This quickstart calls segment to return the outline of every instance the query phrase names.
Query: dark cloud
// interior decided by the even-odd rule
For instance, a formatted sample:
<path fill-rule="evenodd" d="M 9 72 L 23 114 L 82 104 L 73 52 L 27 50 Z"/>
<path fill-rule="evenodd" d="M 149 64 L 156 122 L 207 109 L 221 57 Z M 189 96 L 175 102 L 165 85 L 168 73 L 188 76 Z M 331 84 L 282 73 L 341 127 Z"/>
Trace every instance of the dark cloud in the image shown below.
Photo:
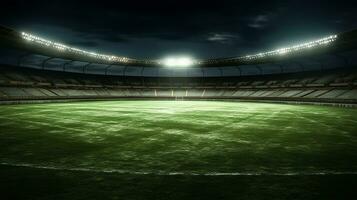
<path fill-rule="evenodd" d="M 249 27 L 258 29 L 262 29 L 269 25 L 269 23 L 272 18 L 272 16 L 267 14 L 260 14 L 262 15 L 258 15 L 252 18 L 248 24 Z"/>
<path fill-rule="evenodd" d="M 240 36 L 227 33 L 213 33 L 209 35 L 207 39 L 208 41 L 213 42 L 228 44 L 232 44 L 236 42 L 240 41 Z"/>
<path fill-rule="evenodd" d="M 195 1 L 176 0 L 156 1 L 141 1 L 137 0 L 125 1 L 68 1 L 64 0 L 42 1 L 26 1 L 15 0 L 3 2 L 0 8 L 0 23 L 17 29 L 33 32 L 69 43 L 101 51 L 118 53 L 136 57 L 153 57 L 171 53 L 186 51 L 194 54 L 199 57 L 226 56 L 231 56 L 259 51 L 292 42 L 316 37 L 351 29 L 357 27 L 357 15 L 352 1 L 332 0 L 328 1 L 320 0 L 311 1 L 303 0 L 242 1 L 226 0 L 211 2 L 201 0 Z"/>

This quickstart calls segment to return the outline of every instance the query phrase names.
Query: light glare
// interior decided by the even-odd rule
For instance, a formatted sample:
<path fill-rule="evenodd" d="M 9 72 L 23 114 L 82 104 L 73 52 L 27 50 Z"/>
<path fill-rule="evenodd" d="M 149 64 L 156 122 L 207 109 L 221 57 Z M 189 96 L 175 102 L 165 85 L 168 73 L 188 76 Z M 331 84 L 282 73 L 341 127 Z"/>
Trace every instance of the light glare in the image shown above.
<path fill-rule="evenodd" d="M 165 59 L 163 59 L 162 64 L 169 67 L 176 67 L 174 66 L 181 67 L 185 67 L 192 66 L 194 64 L 194 60 L 192 58 L 186 57 L 169 57 Z"/>
<path fill-rule="evenodd" d="M 283 48 L 267 52 L 255 54 L 256 55 L 249 55 L 241 57 L 240 58 L 240 59 L 247 60 L 252 60 L 262 58 L 269 56 L 283 55 L 285 54 L 303 50 L 315 47 L 324 46 L 322 45 L 327 45 L 337 40 L 338 36 L 336 35 L 332 35 L 318 40 L 308 42 L 293 46 L 285 48 Z"/>
<path fill-rule="evenodd" d="M 93 57 L 97 59 L 103 59 L 101 60 L 120 62 L 129 63 L 130 59 L 126 57 L 120 57 L 118 56 L 101 54 L 84 50 L 69 46 L 56 42 L 48 40 L 45 39 L 25 32 L 21 33 L 22 38 L 30 42 L 36 43 L 36 44 L 56 49 L 60 51 L 66 51 L 72 53 L 88 56 Z"/>

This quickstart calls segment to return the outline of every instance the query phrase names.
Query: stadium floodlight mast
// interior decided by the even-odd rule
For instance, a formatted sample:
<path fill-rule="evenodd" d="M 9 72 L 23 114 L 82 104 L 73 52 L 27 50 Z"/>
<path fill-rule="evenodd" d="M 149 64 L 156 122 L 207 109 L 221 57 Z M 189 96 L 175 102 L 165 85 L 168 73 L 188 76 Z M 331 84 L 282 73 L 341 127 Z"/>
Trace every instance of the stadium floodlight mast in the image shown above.
<path fill-rule="evenodd" d="M 195 60 L 190 57 L 186 56 L 171 56 L 173 57 L 168 57 L 163 59 L 160 61 L 158 62 L 161 64 L 168 67 L 188 67 L 193 65 L 197 62 Z"/>

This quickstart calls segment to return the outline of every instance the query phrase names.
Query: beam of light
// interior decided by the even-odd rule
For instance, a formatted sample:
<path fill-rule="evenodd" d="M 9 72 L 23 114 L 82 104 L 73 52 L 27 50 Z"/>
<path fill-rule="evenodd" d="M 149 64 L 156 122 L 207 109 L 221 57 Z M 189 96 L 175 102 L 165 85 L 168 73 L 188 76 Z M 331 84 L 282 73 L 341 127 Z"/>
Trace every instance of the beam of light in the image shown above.
<path fill-rule="evenodd" d="M 187 67 L 191 66 L 195 64 L 195 60 L 189 57 L 181 57 L 176 56 L 172 57 L 169 57 L 165 58 L 160 61 L 160 64 L 163 64 L 164 66 L 171 67 Z"/>

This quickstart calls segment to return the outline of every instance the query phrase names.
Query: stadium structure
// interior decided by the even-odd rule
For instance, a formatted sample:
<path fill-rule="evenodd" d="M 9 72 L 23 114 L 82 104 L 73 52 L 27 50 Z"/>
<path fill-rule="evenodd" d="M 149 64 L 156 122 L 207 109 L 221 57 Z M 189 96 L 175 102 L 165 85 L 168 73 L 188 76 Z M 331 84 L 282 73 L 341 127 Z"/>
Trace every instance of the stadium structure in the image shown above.
<path fill-rule="evenodd" d="M 18 100 L 73 99 L 112 98 L 163 98 L 186 99 L 227 99 L 320 102 L 344 103 L 353 104 L 357 102 L 357 72 L 353 67 L 357 64 L 356 55 L 356 31 L 351 31 L 290 47 L 257 54 L 237 57 L 200 60 L 183 60 L 181 64 L 190 66 L 180 66 L 180 58 L 169 60 L 143 60 L 95 53 L 71 47 L 24 32 L 17 32 L 2 26 L 1 31 L 1 43 L 12 57 L 3 52 L 2 66 L 0 95 L 1 101 Z"/>
<path fill-rule="evenodd" d="M 139 59 L 88 51 L 54 41 L 46 37 L 0 26 L 0 185 L 3 199 L 212 199 L 352 199 L 357 196 L 357 134 L 357 61 L 357 30 L 322 37 L 316 40 L 265 52 L 224 58 L 200 59 L 180 56 L 158 59 Z"/>

